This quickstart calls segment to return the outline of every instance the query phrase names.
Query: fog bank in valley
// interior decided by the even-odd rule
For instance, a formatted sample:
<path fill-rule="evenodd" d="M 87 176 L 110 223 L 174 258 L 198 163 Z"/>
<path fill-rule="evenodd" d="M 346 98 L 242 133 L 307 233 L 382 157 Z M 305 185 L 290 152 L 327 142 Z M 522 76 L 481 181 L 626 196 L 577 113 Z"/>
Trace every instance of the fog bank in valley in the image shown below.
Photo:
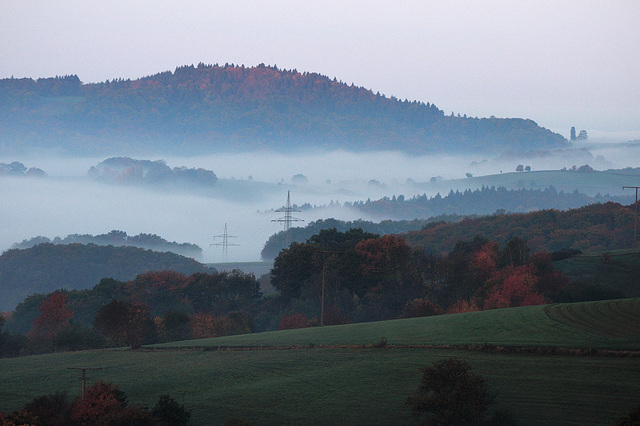
<path fill-rule="evenodd" d="M 272 221 L 283 216 L 273 210 L 284 206 L 289 190 L 292 204 L 318 206 L 401 195 L 408 197 L 424 193 L 433 196 L 422 183 L 438 180 L 438 191 L 446 191 L 446 180 L 464 178 L 469 175 L 476 176 L 512 172 L 520 164 L 528 165 L 534 170 L 569 168 L 573 165 L 589 164 L 596 169 L 638 167 L 632 159 L 639 158 L 637 145 L 591 145 L 590 151 L 576 150 L 550 155 L 534 154 L 507 154 L 498 158 L 437 156 L 411 157 L 396 152 L 360 153 L 336 152 L 301 155 L 286 155 L 263 153 L 224 154 L 196 157 L 135 157 L 140 159 L 165 160 L 170 167 L 199 167 L 214 171 L 219 179 L 214 188 L 154 187 L 140 187 L 107 184 L 93 181 L 87 177 L 88 169 L 106 158 L 5 158 L 1 162 L 19 161 L 30 167 L 39 167 L 49 175 L 45 178 L 0 177 L 0 194 L 4 205 L 0 212 L 0 250 L 6 250 L 14 243 L 37 236 L 53 237 L 71 234 L 102 234 L 114 229 L 124 231 L 131 235 L 142 233 L 156 234 L 170 241 L 195 243 L 203 248 L 204 262 L 243 261 L 259 260 L 261 250 L 268 237 L 282 229 L 282 224 Z M 292 224 L 302 226 L 311 221 L 333 217 L 344 220 L 370 219 L 347 209 L 307 209 L 292 215 L 305 221 Z M 209 246 L 220 241 L 226 223 L 231 239 L 227 258 L 222 254 L 222 246 Z"/>

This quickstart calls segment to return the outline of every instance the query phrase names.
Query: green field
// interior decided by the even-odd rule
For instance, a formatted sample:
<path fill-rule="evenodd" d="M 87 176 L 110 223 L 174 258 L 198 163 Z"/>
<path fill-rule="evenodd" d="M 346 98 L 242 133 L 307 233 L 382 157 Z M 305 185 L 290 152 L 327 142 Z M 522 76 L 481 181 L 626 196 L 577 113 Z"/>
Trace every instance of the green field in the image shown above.
<path fill-rule="evenodd" d="M 161 394 L 168 393 L 192 410 L 192 424 L 219 424 L 231 417 L 246 419 L 256 424 L 415 424 L 402 401 L 418 387 L 420 367 L 453 355 L 469 362 L 476 372 L 487 378 L 490 388 L 497 393 L 495 406 L 511 410 L 521 424 L 610 424 L 640 403 L 640 356 L 635 352 L 611 354 L 604 350 L 640 350 L 640 299 L 625 300 L 518 308 L 444 316 L 256 334 L 176 343 L 163 345 L 163 350 L 131 351 L 88 351 L 0 360 L 0 411 L 12 411 L 38 395 L 66 389 L 74 396 L 80 392 L 79 372 L 65 369 L 74 366 L 96 366 L 104 369 L 90 372 L 90 378 L 112 381 L 128 394 L 130 402 L 152 406 Z M 548 347 L 602 350 L 591 355 L 571 355 L 572 351 L 559 350 L 555 353 L 535 349 Z M 475 345 L 487 350 L 462 350 L 444 346 L 430 348 L 425 345 Z M 388 343 L 386 347 L 373 347 L 385 337 Z M 502 350 L 500 346 L 511 347 L 512 351 Z"/>

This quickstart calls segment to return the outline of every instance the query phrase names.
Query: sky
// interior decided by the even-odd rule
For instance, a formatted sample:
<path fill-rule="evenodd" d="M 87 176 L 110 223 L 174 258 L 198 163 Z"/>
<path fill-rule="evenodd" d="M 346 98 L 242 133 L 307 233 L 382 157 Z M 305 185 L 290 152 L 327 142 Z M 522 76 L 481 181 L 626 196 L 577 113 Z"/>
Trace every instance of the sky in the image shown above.
<path fill-rule="evenodd" d="M 398 98 L 434 103 L 445 111 L 481 117 L 525 117 L 568 137 L 571 126 L 589 131 L 590 136 L 623 140 L 640 139 L 640 24 L 640 3 L 636 0 L 548 0 L 354 1 L 256 0 L 112 1 L 61 0 L 53 2 L 34 0 L 0 0 L 0 78 L 37 77 L 77 74 L 84 83 L 117 78 L 132 79 L 200 62 L 211 64 L 275 65 L 281 68 L 318 73 Z"/>

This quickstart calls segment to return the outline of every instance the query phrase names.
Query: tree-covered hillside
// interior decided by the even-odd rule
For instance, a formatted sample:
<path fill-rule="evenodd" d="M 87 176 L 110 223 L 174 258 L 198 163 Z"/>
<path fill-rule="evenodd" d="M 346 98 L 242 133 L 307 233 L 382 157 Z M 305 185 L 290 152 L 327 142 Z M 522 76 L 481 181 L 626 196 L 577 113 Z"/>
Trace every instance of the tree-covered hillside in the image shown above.
<path fill-rule="evenodd" d="M 119 280 L 130 280 L 143 272 L 170 270 L 187 274 L 198 272 L 210 272 L 210 269 L 192 259 L 167 252 L 163 253 L 132 247 L 99 246 L 94 244 L 77 244 L 59 245 L 44 243 L 25 250 L 14 249 L 4 252 L 0 257 L 0 312 L 10 310 L 32 293 L 47 293 L 60 289 L 86 289 L 92 287 L 103 278 L 111 278 Z"/>
<path fill-rule="evenodd" d="M 185 66 L 136 80 L 116 80 L 84 85 L 76 75 L 34 80 L 29 78 L 0 80 L 0 132 L 4 136 L 0 150 L 20 152 L 35 148 L 58 148 L 66 152 L 86 153 L 136 151 L 205 153 L 220 150 L 257 149 L 291 150 L 313 148 L 364 150 L 395 150 L 413 153 L 448 152 L 499 152 L 507 150 L 551 149 L 565 147 L 568 143 L 564 137 L 539 126 L 532 120 L 515 118 L 475 118 L 445 113 L 433 104 L 385 97 L 368 89 L 317 74 L 262 65 L 251 67 L 228 65 L 222 66 L 200 64 L 196 67 Z"/>
<path fill-rule="evenodd" d="M 476 235 L 504 244 L 515 237 L 525 239 L 533 251 L 546 250 L 550 252 L 570 249 L 588 252 L 614 250 L 632 247 L 634 238 L 634 206 L 623 206 L 616 203 L 608 202 L 603 204 L 593 204 L 577 209 L 561 211 L 551 209 L 527 213 L 509 214 L 497 214 L 485 217 L 468 218 L 456 223 L 443 222 L 429 224 L 419 231 L 409 232 L 403 236 L 409 244 L 436 253 L 447 252 L 453 249 L 458 241 L 471 238 Z"/>
<path fill-rule="evenodd" d="M 385 197 L 381 199 L 345 203 L 342 207 L 354 210 L 372 218 L 394 218 L 382 220 L 378 223 L 364 220 L 344 221 L 330 219 L 313 222 L 304 227 L 292 227 L 287 235 L 282 231 L 269 237 L 261 253 L 262 259 L 273 259 L 290 242 L 302 242 L 321 230 L 335 228 L 343 232 L 353 228 L 357 228 L 382 235 L 407 233 L 433 227 L 441 228 L 445 223 L 454 227 L 456 234 L 447 239 L 445 230 L 440 238 L 429 243 L 427 249 L 438 252 L 451 250 L 457 239 L 469 239 L 479 232 L 485 232 L 485 237 L 493 237 L 490 231 L 486 231 L 483 227 L 496 221 L 496 217 L 504 218 L 504 227 L 521 217 L 524 224 L 536 214 L 515 216 L 510 213 L 522 213 L 546 210 L 560 213 L 560 211 L 580 208 L 587 205 L 615 202 L 621 203 L 631 201 L 631 197 L 600 195 L 592 197 L 575 191 L 568 193 L 557 191 L 552 187 L 544 189 L 524 189 L 510 190 L 503 187 L 483 187 L 477 190 L 453 191 L 444 196 L 438 195 L 430 197 L 423 194 L 407 199 L 402 196 Z M 572 246 L 586 230 L 581 230 L 571 233 L 567 237 L 553 242 L 548 238 L 540 240 L 545 244 L 534 243 L 534 249 L 539 250 L 545 249 L 552 251 Z M 616 246 L 613 239 L 608 243 L 598 239 L 584 240 L 578 248 L 583 250 L 590 249 L 588 241 L 598 241 L 601 249 L 614 249 L 627 246 Z M 472 217 L 477 227 L 455 227 L 453 224 L 466 218 L 467 225 Z M 502 244 L 529 225 L 519 225 L 517 230 L 501 239 Z M 545 229 L 549 232 L 554 231 L 548 223 Z M 527 234 L 534 235 L 537 231 L 532 228 Z M 564 226 L 573 226 L 569 220 Z M 503 235 L 508 230 L 501 230 Z"/>

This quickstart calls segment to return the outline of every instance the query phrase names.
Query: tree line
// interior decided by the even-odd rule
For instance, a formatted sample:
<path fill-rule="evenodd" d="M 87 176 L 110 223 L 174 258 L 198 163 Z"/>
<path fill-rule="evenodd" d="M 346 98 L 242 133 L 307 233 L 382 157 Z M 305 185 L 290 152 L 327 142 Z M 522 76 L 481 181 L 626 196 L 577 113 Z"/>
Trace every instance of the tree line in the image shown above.
<path fill-rule="evenodd" d="M 39 244 L 48 243 L 60 245 L 73 244 L 95 244 L 101 246 L 111 245 L 116 247 L 123 246 L 128 246 L 141 248 L 151 250 L 158 252 L 170 252 L 187 257 L 198 259 L 202 258 L 202 249 L 197 244 L 170 242 L 155 234 L 151 234 L 141 233 L 137 235 L 128 235 L 125 231 L 113 230 L 105 234 L 92 235 L 90 234 L 70 234 L 65 237 L 56 237 L 52 239 L 43 236 L 39 236 L 17 243 L 12 244 L 11 249 L 27 249 L 35 246 Z"/>
<path fill-rule="evenodd" d="M 526 239 L 533 250 L 553 252 L 568 249 L 590 252 L 606 251 L 633 247 L 634 205 L 624 206 L 617 203 L 609 202 L 601 204 L 592 204 L 576 209 L 564 211 L 549 209 L 526 213 L 507 214 L 499 212 L 493 215 L 482 217 L 469 217 L 455 223 L 449 222 L 437 222 L 426 225 L 423 229 L 406 233 L 404 237 L 411 246 L 429 251 L 442 253 L 452 250 L 459 240 L 469 239 L 476 234 L 503 244 L 516 236 Z"/>
<path fill-rule="evenodd" d="M 33 294 L 20 303 L 8 319 L 0 339 L 0 347 L 4 356 L 54 351 L 125 345 L 135 348 L 151 343 L 289 328 L 381 320 L 560 302 L 570 302 L 624 297 L 618 291 L 572 282 L 553 266 L 553 258 L 575 255 L 579 251 L 535 252 L 524 238 L 514 237 L 503 244 L 480 236 L 467 240 L 459 240 L 448 253 L 437 253 L 411 247 L 403 237 L 391 234 L 382 236 L 356 228 L 343 232 L 333 229 L 323 230 L 302 243 L 293 243 L 278 255 L 269 274 L 270 283 L 278 291 L 274 296 L 262 297 L 260 283 L 253 274 L 234 272 L 197 273 L 190 275 L 169 271 L 144 273 L 127 282 L 104 277 L 94 288 L 83 290 L 57 290 L 50 293 Z"/>
<path fill-rule="evenodd" d="M 590 204 L 612 202 L 622 202 L 630 197 L 603 195 L 590 196 L 576 191 L 570 192 L 558 191 L 552 186 L 542 189 L 525 188 L 511 189 L 501 186 L 483 186 L 479 189 L 454 190 L 443 196 L 438 194 L 430 198 L 425 194 L 406 199 L 402 196 L 385 197 L 374 201 L 345 202 L 344 207 L 351 208 L 373 217 L 391 217 L 400 219 L 423 218 L 444 215 L 485 215 L 492 214 L 498 211 L 503 212 L 524 213 L 534 210 L 549 209 L 562 210 L 575 209 Z"/>
<path fill-rule="evenodd" d="M 248 309 L 261 295 L 259 283 L 253 274 L 245 274 L 238 271 L 229 272 L 197 273 L 188 276 L 174 271 L 144 273 L 127 282 L 105 278 L 92 288 L 84 290 L 57 290 L 47 294 L 32 294 L 19 304 L 6 321 L 5 329 L 0 338 L 0 351 L 5 356 L 47 352 L 59 350 L 74 350 L 124 345 L 136 348 L 143 344 L 244 333 L 255 331 L 255 325 Z"/>
<path fill-rule="evenodd" d="M 279 291 L 283 320 L 279 328 L 315 325 L 322 314 L 324 324 L 384 320 L 397 318 L 541 304 L 552 302 L 568 302 L 601 298 L 623 297 L 618 292 L 572 284 L 562 273 L 553 267 L 552 255 L 545 251 L 533 252 L 526 240 L 515 237 L 503 244 L 478 236 L 468 240 L 459 240 L 448 253 L 442 254 L 411 247 L 403 238 L 395 235 L 380 236 L 357 229 L 341 232 L 331 229 L 321 231 L 303 243 L 293 243 L 276 257 L 271 273 L 271 284 Z M 324 296 L 325 312 L 319 311 Z"/>
<path fill-rule="evenodd" d="M 442 253 L 452 250 L 457 241 L 470 239 L 479 234 L 503 244 L 516 235 L 526 239 L 534 250 L 558 251 L 569 248 L 586 252 L 612 250 L 631 247 L 633 240 L 633 207 L 611 202 L 598 203 L 595 198 L 590 198 L 593 203 L 582 207 L 563 210 L 552 208 L 525 213 L 508 213 L 504 210 L 494 210 L 489 215 L 469 214 L 442 214 L 433 216 L 428 219 L 398 220 L 385 220 L 378 223 L 364 220 L 348 221 L 329 219 L 312 222 L 305 227 L 291 228 L 288 234 L 282 231 L 269 237 L 261 253 L 262 259 L 273 259 L 286 245 L 287 240 L 302 242 L 324 229 L 335 228 L 342 231 L 357 227 L 376 234 L 402 234 L 411 246 L 434 252 Z M 481 190 L 450 193 L 447 197 L 434 197 L 418 196 L 408 201 L 399 198 L 360 203 L 362 207 L 372 205 L 386 206 L 388 211 L 408 203 L 418 205 L 441 206 L 441 211 L 456 211 L 456 203 L 460 202 L 472 210 L 472 199 L 482 206 L 484 196 L 495 199 L 527 198 L 527 194 L 535 193 L 551 195 L 559 201 L 565 196 L 569 202 L 584 200 L 585 195 L 574 193 L 566 194 L 549 188 L 543 191 L 523 190 L 512 190 L 485 187 Z"/>

